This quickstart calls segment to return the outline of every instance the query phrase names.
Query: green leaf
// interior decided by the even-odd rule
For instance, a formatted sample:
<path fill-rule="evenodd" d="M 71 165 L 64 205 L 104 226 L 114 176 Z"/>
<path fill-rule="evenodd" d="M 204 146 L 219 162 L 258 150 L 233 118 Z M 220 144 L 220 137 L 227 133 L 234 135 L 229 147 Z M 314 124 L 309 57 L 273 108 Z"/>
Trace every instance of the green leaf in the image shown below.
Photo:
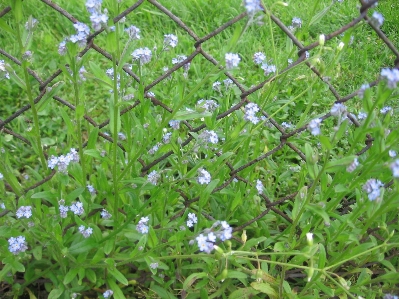
<path fill-rule="evenodd" d="M 311 21 L 309 22 L 309 26 L 314 25 L 312 24 L 316 24 L 321 21 L 321 19 L 325 16 L 332 6 L 333 5 L 330 5 L 328 6 L 318 13 L 312 17 Z"/>
<path fill-rule="evenodd" d="M 68 202 L 76 200 L 85 190 L 85 188 L 83 187 L 82 187 L 75 189 L 75 190 L 68 194 L 65 198 L 66 202 Z"/>
<path fill-rule="evenodd" d="M 32 249 L 32 252 L 36 260 L 41 260 L 42 258 L 42 246 L 36 246 L 36 247 Z"/>
<path fill-rule="evenodd" d="M 319 269 L 323 269 L 325 265 L 326 261 L 326 251 L 324 245 L 321 243 L 318 244 L 319 248 L 319 252 L 318 267 Z"/>
<path fill-rule="evenodd" d="M 198 273 L 194 273 L 188 276 L 186 279 L 183 284 L 183 290 L 187 291 L 195 282 L 197 280 L 201 278 L 207 277 L 209 275 L 205 272 L 200 272 Z"/>
<path fill-rule="evenodd" d="M 49 293 L 48 298 L 49 299 L 56 299 L 60 297 L 62 295 L 63 291 L 64 290 L 58 289 L 54 289 Z"/>
<path fill-rule="evenodd" d="M 113 298 L 116 299 L 126 299 L 122 291 L 119 287 L 115 282 L 113 279 L 109 278 L 108 277 L 107 281 L 110 288 L 113 292 Z"/>
<path fill-rule="evenodd" d="M 90 238 L 88 238 L 71 246 L 68 251 L 73 255 L 81 253 L 85 251 L 91 250 L 93 248 L 97 246 L 97 245 L 94 239 Z"/>
<path fill-rule="evenodd" d="M 180 120 L 178 121 L 187 120 L 198 119 L 212 116 L 212 113 L 206 111 L 202 112 L 192 111 L 178 111 L 173 118 L 175 120 Z"/>
<path fill-rule="evenodd" d="M 15 33 L 13 29 L 2 19 L 0 17 L 0 28 L 12 34 L 13 35 L 15 35 Z"/>
<path fill-rule="evenodd" d="M 251 285 L 255 290 L 259 291 L 268 295 L 272 298 L 277 298 L 278 296 L 277 292 L 270 286 L 270 284 L 263 282 L 252 282 Z"/>
<path fill-rule="evenodd" d="M 151 227 L 149 228 L 148 239 L 148 246 L 151 248 L 153 248 L 158 245 L 159 242 L 155 232 L 153 228 Z"/>
<path fill-rule="evenodd" d="M 117 280 L 121 283 L 125 285 L 128 285 L 128 281 L 123 274 L 114 267 L 109 267 L 108 270 L 109 273 Z"/>
<path fill-rule="evenodd" d="M 79 270 L 78 268 L 73 268 L 72 270 L 71 268 L 65 276 L 63 282 L 64 285 L 69 284 L 76 276 Z"/>
<path fill-rule="evenodd" d="M 12 13 L 13 13 L 15 18 L 17 22 L 21 22 L 23 18 L 22 7 L 22 0 L 13 0 L 12 2 L 11 0 Z"/>
<path fill-rule="evenodd" d="M 110 239 L 106 241 L 104 245 L 104 253 L 107 255 L 111 252 L 114 247 L 114 239 Z"/>
<path fill-rule="evenodd" d="M 19 272 L 25 272 L 25 268 L 24 265 L 16 260 L 13 260 L 11 263 L 12 269 Z"/>
<path fill-rule="evenodd" d="M 250 298 L 254 295 L 258 294 L 260 292 L 252 288 L 248 287 L 249 288 L 241 288 L 231 293 L 228 298 L 231 299 L 237 299 Z"/>
<path fill-rule="evenodd" d="M 202 207 L 204 207 L 208 201 L 209 197 L 212 192 L 217 186 L 220 180 L 218 179 L 214 179 L 216 180 L 212 180 L 207 186 L 200 194 L 199 205 Z"/>
<path fill-rule="evenodd" d="M 96 276 L 95 272 L 91 269 L 89 268 L 84 269 L 87 271 L 85 271 L 86 276 L 91 282 L 96 283 Z"/>
<path fill-rule="evenodd" d="M 239 271 L 229 270 L 227 276 L 227 278 L 245 279 L 249 276 L 245 273 Z"/>
<path fill-rule="evenodd" d="M 90 150 L 85 150 L 84 153 L 84 155 L 87 155 L 98 159 L 102 159 L 102 158 L 98 150 L 94 149 L 88 149 Z"/>
<path fill-rule="evenodd" d="M 154 291 L 155 294 L 163 299 L 177 299 L 177 297 L 176 297 L 172 294 L 163 288 L 157 285 L 153 285 L 152 287 L 151 285 L 151 290 Z"/>

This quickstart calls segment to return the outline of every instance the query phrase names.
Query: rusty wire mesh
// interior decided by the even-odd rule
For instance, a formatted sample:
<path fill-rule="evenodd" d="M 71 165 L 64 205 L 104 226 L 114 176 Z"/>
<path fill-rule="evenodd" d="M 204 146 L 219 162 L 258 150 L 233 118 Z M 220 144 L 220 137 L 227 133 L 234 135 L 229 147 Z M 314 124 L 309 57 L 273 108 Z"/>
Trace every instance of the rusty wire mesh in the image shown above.
<path fill-rule="evenodd" d="M 193 45 L 195 49 L 185 60 L 177 64 L 145 87 L 146 98 L 150 100 L 154 106 L 158 106 L 171 113 L 172 109 L 155 96 L 151 96 L 147 93 L 152 88 L 199 55 L 206 59 L 209 63 L 222 69 L 221 64 L 201 47 L 204 43 L 247 16 L 245 12 L 238 15 L 215 30 L 202 37 L 197 36 L 181 19 L 166 8 L 159 2 L 155 0 L 148 0 L 157 10 L 170 18 L 194 40 Z M 293 152 L 305 162 L 305 154 L 289 140 L 306 129 L 308 124 L 289 132 L 284 129 L 278 119 L 271 118 L 265 110 L 261 112 L 281 134 L 280 143 L 265 153 L 237 168 L 227 161 L 224 166 L 228 168 L 230 178 L 220 184 L 212 193 L 220 191 L 237 179 L 251 185 L 252 183 L 240 176 L 240 172 L 264 159 L 271 157 L 284 147 Z M 306 46 L 299 41 L 277 16 L 270 14 L 271 19 L 292 41 L 298 49 L 298 59 L 279 73 L 286 72 L 305 61 L 306 66 L 324 82 L 335 99 L 335 103 L 342 103 L 351 100 L 358 94 L 357 89 L 347 95 L 341 95 L 331 83 L 326 81 L 315 66 L 306 61 L 305 52 L 320 46 L 318 41 Z M 254 218 L 234 228 L 234 231 L 241 231 L 253 223 L 272 211 L 289 222 L 294 221 L 280 207 L 288 201 L 293 200 L 298 192 L 295 192 L 273 200 L 262 194 L 260 195 L 264 201 L 266 209 Z M 257 85 L 247 89 L 228 71 L 224 69 L 224 74 L 233 81 L 240 91 L 240 102 L 229 109 L 217 115 L 217 120 L 223 119 L 250 102 L 247 97 L 274 80 L 277 76 L 273 76 Z M 326 41 L 338 36 L 363 20 L 368 21 L 367 11 L 378 1 L 374 0 L 369 2 L 362 1 L 359 15 L 347 24 L 324 36 Z M 3 133 L 12 135 L 28 146 L 32 146 L 28 139 L 11 129 L 9 125 L 19 116 L 23 114 L 31 108 L 30 103 L 4 119 L 0 119 L 0 128 Z M 31 68 L 28 73 L 39 83 L 38 94 L 33 102 L 39 103 L 46 93 L 48 86 L 56 81 L 63 70 L 59 69 L 47 78 L 42 78 Z M 95 44 L 95 38 L 105 30 L 103 28 L 89 35 L 86 48 L 78 54 L 81 58 L 89 51 L 95 51 L 111 61 L 113 57 L 104 49 Z M 394 64 L 395 68 L 399 66 L 399 51 L 379 28 L 368 22 L 378 36 L 396 57 Z M 142 166 L 141 172 L 144 177 L 151 168 L 163 161 L 173 154 L 172 150 L 147 163 L 139 158 L 138 160 Z M 186 209 L 199 200 L 199 196 L 192 198 L 181 190 L 176 190 L 184 201 L 184 208 L 172 215 L 170 221 L 183 215 Z M 191 126 L 190 121 L 183 121 L 188 129 L 186 138 L 181 145 L 183 148 L 195 140 L 191 134 L 207 128 L 205 124 L 195 127 Z M 49 0 L 41 0 L 43 4 L 48 6 L 55 10 L 73 23 L 77 23 L 79 19 Z M 134 12 L 145 0 L 140 0 L 112 20 L 115 24 L 124 17 Z M 92 126 L 101 129 L 108 125 L 109 119 L 99 124 L 89 115 L 85 114 L 84 119 Z M 37 188 L 54 177 L 55 170 L 42 180 L 31 186 L 25 186 L 24 192 Z M 0 48 L 0 54 L 13 63 L 14 67 L 22 65 L 19 60 Z M 56 94 L 52 99 L 74 111 L 76 107 Z M 357 155 L 365 153 L 372 145 L 373 137 L 368 135 L 363 149 Z M 122 110 L 121 115 L 132 111 L 142 103 L 138 99 L 134 104 Z M 129 68 L 123 67 L 124 71 L 136 81 L 140 81 L 139 75 L 134 73 Z M 113 139 L 108 135 L 100 131 L 99 135 L 105 140 L 112 143 Z M 11 12 L 11 7 L 7 7 L 0 12 L 0 18 Z M 361 126 L 354 116 L 348 115 L 351 122 L 356 126 Z M 350 201 L 345 201 L 342 210 L 349 209 Z M 332 116 L 327 112 L 322 118 L 323 120 Z M 369 86 L 375 86 L 379 81 L 369 82 Z M 6 183 L 8 191 L 13 192 L 12 187 Z M 201 212 L 209 219 L 213 219 L 211 215 Z M 123 144 L 119 144 L 120 148 L 124 150 Z M 43 174 L 47 173 L 45 169 L 41 169 Z M 1 213 L 3 217 L 8 211 Z"/>

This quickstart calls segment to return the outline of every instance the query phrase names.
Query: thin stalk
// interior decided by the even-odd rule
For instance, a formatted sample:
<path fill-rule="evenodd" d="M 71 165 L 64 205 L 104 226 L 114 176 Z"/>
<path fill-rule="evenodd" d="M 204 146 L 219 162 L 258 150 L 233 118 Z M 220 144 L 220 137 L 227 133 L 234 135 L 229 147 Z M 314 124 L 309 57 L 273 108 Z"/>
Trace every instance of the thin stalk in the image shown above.
<path fill-rule="evenodd" d="M 26 62 L 22 61 L 21 65 L 23 69 L 27 95 L 30 103 L 33 116 L 33 129 L 35 141 L 43 169 L 46 169 L 47 167 L 46 159 L 44 155 L 42 146 L 41 142 L 39 124 L 37 110 L 35 105 L 31 88 L 30 80 L 27 67 Z M 25 50 L 23 44 L 20 32 L 19 22 L 16 22 L 17 30 L 16 29 L 17 37 L 21 53 L 21 58 Z"/>
<path fill-rule="evenodd" d="M 83 181 L 82 180 L 83 185 L 86 185 L 86 175 L 84 159 L 83 150 L 82 131 L 81 120 L 79 115 L 75 113 L 77 128 L 77 134 L 79 153 L 79 159 L 80 157 L 82 171 Z M 76 109 L 79 109 L 80 102 L 78 80 L 76 67 L 75 65 L 75 70 L 73 73 L 74 83 L 73 81 L 74 91 L 75 105 Z"/>
<path fill-rule="evenodd" d="M 118 117 L 119 119 L 118 110 L 118 90 L 117 86 L 118 82 L 117 81 L 118 79 L 116 59 L 117 59 L 115 54 L 112 54 L 112 58 L 114 74 L 113 87 L 113 118 L 114 118 L 112 132 L 113 130 L 113 154 L 112 158 L 113 164 L 113 172 L 112 170 L 113 177 L 114 199 L 114 208 L 115 222 L 118 223 L 119 214 L 118 211 L 119 206 L 118 185 L 118 169 L 117 160 L 118 140 L 117 135 L 118 137 Z"/>

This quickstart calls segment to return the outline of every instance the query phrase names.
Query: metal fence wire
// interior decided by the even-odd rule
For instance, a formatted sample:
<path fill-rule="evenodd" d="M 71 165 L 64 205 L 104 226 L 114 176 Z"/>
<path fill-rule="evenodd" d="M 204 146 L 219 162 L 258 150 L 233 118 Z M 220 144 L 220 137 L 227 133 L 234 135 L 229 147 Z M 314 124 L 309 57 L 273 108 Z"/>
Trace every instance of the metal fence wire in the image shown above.
<path fill-rule="evenodd" d="M 149 93 L 151 89 L 165 80 L 173 73 L 198 56 L 202 56 L 212 67 L 217 66 L 238 87 L 240 101 L 229 109 L 217 115 L 216 120 L 224 119 L 250 102 L 249 96 L 261 89 L 267 84 L 274 81 L 277 77 L 273 76 L 256 85 L 249 88 L 244 87 L 236 77 L 226 69 L 208 52 L 203 49 L 203 44 L 247 16 L 246 12 L 238 15 L 207 35 L 200 37 L 182 20 L 156 0 L 140 0 L 112 20 L 116 24 L 127 15 L 132 14 L 145 2 L 150 3 L 158 11 L 171 19 L 192 38 L 194 51 L 185 59 L 144 87 L 145 97 L 153 105 L 172 113 L 172 108 L 167 105 L 159 98 Z M 252 186 L 253 184 L 239 174 L 245 170 L 263 160 L 271 157 L 281 150 L 290 151 L 300 160 L 306 161 L 305 154 L 291 141 L 308 128 L 308 123 L 294 130 L 288 130 L 281 125 L 281 121 L 272 117 L 265 111 L 260 111 L 271 125 L 281 133 L 280 143 L 266 152 L 238 167 L 234 167 L 229 161 L 220 166 L 225 168 L 230 177 L 219 184 L 211 193 L 220 192 L 235 181 L 238 180 Z M 327 86 L 336 103 L 344 103 L 353 99 L 358 95 L 358 89 L 347 95 L 340 95 L 332 83 L 325 79 L 317 67 L 306 60 L 305 53 L 319 46 L 318 41 L 308 45 L 303 45 L 283 22 L 275 14 L 270 14 L 270 18 L 298 49 L 298 59 L 279 72 L 285 73 L 302 62 Z M 347 24 L 324 36 L 326 41 L 333 39 L 364 20 L 368 23 L 382 41 L 390 50 L 396 59 L 393 63 L 397 69 L 399 65 L 399 51 L 381 30 L 372 23 L 367 15 L 368 10 L 378 1 L 360 1 L 359 15 Z M 240 232 L 253 223 L 272 213 L 292 223 L 292 218 L 282 206 L 296 197 L 298 191 L 275 198 L 270 198 L 264 194 L 259 195 L 264 202 L 265 210 L 252 219 L 235 227 L 233 231 Z M 23 143 L 25 147 L 33 147 L 28 139 L 23 136 L 24 132 L 17 132 L 12 129 L 12 124 L 17 118 L 31 109 L 31 105 L 27 104 L 7 117 L 0 120 L 0 129 L 3 134 L 9 134 Z M 63 72 L 60 68 L 47 78 L 40 77 L 34 69 L 29 69 L 29 75 L 39 83 L 36 97 L 34 103 L 39 104 L 48 91 L 48 87 L 56 83 L 58 76 Z M 87 37 L 87 45 L 79 54 L 80 58 L 93 50 L 112 62 L 112 55 L 96 44 L 96 38 L 105 32 L 103 27 Z M 199 201 L 200 196 L 193 197 L 176 187 L 183 203 L 182 208 L 169 217 L 171 221 L 183 215 L 188 208 L 198 210 L 193 206 Z M 175 152 L 171 150 L 146 162 L 140 158 L 136 160 L 142 165 L 141 172 L 143 177 L 149 173 L 153 167 L 163 162 Z M 192 120 L 187 120 L 182 122 L 186 127 L 187 135 L 180 145 L 182 149 L 194 141 L 193 133 L 199 133 L 207 128 L 205 123 L 195 127 Z M 85 125 L 99 128 L 99 134 L 106 142 L 113 143 L 113 138 L 102 129 L 110 123 L 109 119 L 101 123 L 97 123 L 90 114 L 84 114 Z M 75 24 L 80 20 L 58 5 L 48 0 L 41 0 L 42 4 L 50 7 Z M 54 175 L 55 170 L 48 174 L 48 170 L 39 168 L 44 178 L 33 185 L 24 187 L 24 194 L 33 189 L 37 188 L 51 180 Z M 21 61 L 1 48 L 0 53 L 14 68 L 21 66 Z M 75 111 L 75 106 L 58 95 L 54 95 L 52 99 L 71 110 Z M 120 116 L 133 111 L 144 103 L 137 99 L 133 104 L 122 110 Z M 364 148 L 356 154 L 360 156 L 365 153 L 373 144 L 373 136 L 367 135 Z M 124 71 L 136 82 L 140 82 L 140 76 L 127 67 L 123 67 Z M 351 201 L 344 198 L 341 209 L 344 213 L 350 210 Z M 348 113 L 349 120 L 356 127 L 360 126 L 358 120 Z M 0 18 L 11 12 L 11 7 L 6 7 L 0 13 Z M 15 192 L 9 183 L 5 182 L 7 192 Z M 331 113 L 327 112 L 320 118 L 324 120 L 331 117 Z M 203 211 L 203 215 L 209 219 L 214 220 L 212 216 Z M 375 87 L 377 80 L 368 84 Z M 2 211 L 1 216 L 6 215 L 9 211 Z M 119 147 L 124 150 L 123 141 Z M 21 195 L 14 194 L 17 200 Z M 369 234 L 375 233 L 371 228 Z"/>

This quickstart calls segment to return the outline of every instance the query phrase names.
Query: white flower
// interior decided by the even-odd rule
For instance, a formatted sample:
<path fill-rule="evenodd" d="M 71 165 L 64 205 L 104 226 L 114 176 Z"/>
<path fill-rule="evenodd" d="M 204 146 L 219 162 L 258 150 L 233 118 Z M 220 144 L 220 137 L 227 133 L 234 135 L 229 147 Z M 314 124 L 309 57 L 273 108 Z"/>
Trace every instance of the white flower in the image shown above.
<path fill-rule="evenodd" d="M 363 190 L 367 192 L 368 193 L 368 197 L 370 201 L 373 201 L 379 198 L 380 194 L 380 188 L 384 186 L 383 185 L 382 182 L 376 179 L 369 179 L 363 186 Z"/>
<path fill-rule="evenodd" d="M 226 53 L 225 56 L 226 63 L 226 67 L 227 69 L 231 69 L 238 66 L 239 63 L 241 59 L 240 58 L 238 54 L 232 53 Z"/>
<path fill-rule="evenodd" d="M 108 219 L 112 217 L 112 215 L 105 209 L 103 209 L 100 214 L 102 215 L 100 216 L 104 219 Z"/>
<path fill-rule="evenodd" d="M 358 165 L 359 167 L 359 163 L 357 158 L 355 158 L 353 162 L 346 168 L 347 172 L 351 173 L 352 172 L 357 168 Z"/>
<path fill-rule="evenodd" d="M 164 40 L 164 44 L 166 47 L 169 46 L 173 47 L 173 48 L 177 46 L 178 40 L 177 36 L 176 36 L 172 34 L 168 34 L 163 36 L 165 37 Z"/>
<path fill-rule="evenodd" d="M 153 171 L 149 173 L 147 179 L 151 184 L 156 185 L 157 185 L 159 178 L 160 180 L 160 175 L 157 171 L 153 170 Z"/>
<path fill-rule="evenodd" d="M 372 24 L 378 28 L 381 27 L 384 21 L 384 16 L 383 18 L 382 14 L 376 11 L 374 11 L 372 15 L 372 17 L 370 21 Z"/>
<path fill-rule="evenodd" d="M 389 156 L 392 158 L 396 157 L 397 154 L 396 151 L 393 150 L 389 150 Z"/>
<path fill-rule="evenodd" d="M 302 26 L 302 20 L 298 17 L 294 17 L 292 20 L 292 26 L 295 28 L 301 28 Z"/>
<path fill-rule="evenodd" d="M 399 178 L 399 159 L 396 160 L 392 163 L 391 163 L 390 167 L 393 173 L 393 176 L 397 178 Z"/>
<path fill-rule="evenodd" d="M 261 181 L 258 179 L 256 183 L 256 188 L 258 192 L 258 194 L 262 194 L 263 192 L 264 187 Z"/>
<path fill-rule="evenodd" d="M 319 135 L 321 131 L 320 129 L 320 125 L 322 121 L 321 119 L 314 119 L 310 121 L 308 125 L 308 129 L 310 130 L 311 134 L 315 136 Z"/>
<path fill-rule="evenodd" d="M 26 218 L 30 218 L 32 215 L 32 207 L 30 206 L 21 206 L 16 212 L 16 217 L 19 218 L 25 217 Z"/>
<path fill-rule="evenodd" d="M 198 183 L 201 184 L 209 184 L 211 180 L 211 176 L 209 172 L 208 172 L 204 169 L 200 168 L 198 171 L 199 175 L 197 179 Z"/>
<path fill-rule="evenodd" d="M 113 291 L 111 290 L 107 290 L 103 293 L 103 297 L 105 298 L 109 298 L 113 295 Z"/>
<path fill-rule="evenodd" d="M 335 103 L 331 109 L 330 112 L 332 116 L 336 116 L 336 117 L 345 115 L 347 111 L 347 109 L 345 105 L 341 103 Z"/>
<path fill-rule="evenodd" d="M 258 52 L 254 54 L 253 59 L 254 63 L 259 65 L 260 64 L 264 63 L 263 62 L 266 58 L 265 54 L 262 52 Z"/>

